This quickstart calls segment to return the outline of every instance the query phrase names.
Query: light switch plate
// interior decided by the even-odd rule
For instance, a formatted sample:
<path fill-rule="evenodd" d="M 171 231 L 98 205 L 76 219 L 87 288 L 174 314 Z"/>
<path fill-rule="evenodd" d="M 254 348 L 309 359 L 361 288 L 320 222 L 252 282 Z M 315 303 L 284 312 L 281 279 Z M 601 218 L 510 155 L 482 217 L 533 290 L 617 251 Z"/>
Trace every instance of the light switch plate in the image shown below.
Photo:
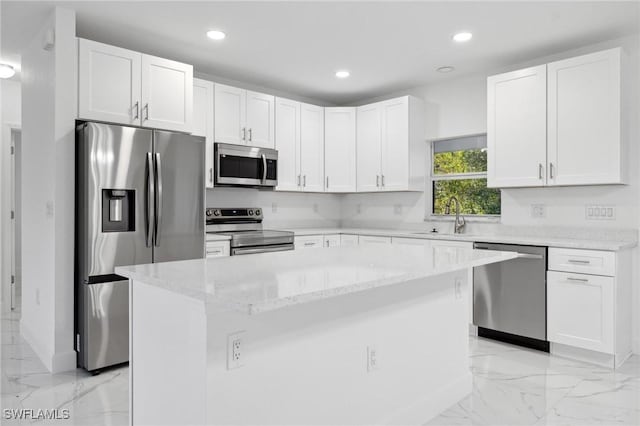
<path fill-rule="evenodd" d="M 585 205 L 585 216 L 587 220 L 615 220 L 616 216 L 616 207 L 613 205 Z"/>

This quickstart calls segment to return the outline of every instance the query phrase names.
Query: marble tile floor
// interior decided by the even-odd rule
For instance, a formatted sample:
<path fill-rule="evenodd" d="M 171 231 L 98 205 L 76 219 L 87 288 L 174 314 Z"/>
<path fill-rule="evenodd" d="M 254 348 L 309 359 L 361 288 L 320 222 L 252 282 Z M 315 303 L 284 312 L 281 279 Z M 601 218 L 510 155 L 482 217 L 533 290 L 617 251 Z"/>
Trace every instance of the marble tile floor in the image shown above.
<path fill-rule="evenodd" d="M 471 355 L 470 362 L 473 375 L 473 393 L 426 424 L 428 425 L 640 425 L 640 356 L 635 356 L 616 371 L 565 359 L 480 338 L 471 338 L 470 343 Z M 94 376 L 81 370 L 53 375 L 49 374 L 30 347 L 19 335 L 19 313 L 2 313 L 1 322 L 1 408 L 22 408 L 31 409 L 46 408 L 69 409 L 70 418 L 66 420 L 37 421 L 33 424 L 76 425 L 126 425 L 128 421 L 128 367 L 122 367 L 111 369 Z M 1 417 L 0 425 L 31 424 L 29 420 L 7 420 Z"/>

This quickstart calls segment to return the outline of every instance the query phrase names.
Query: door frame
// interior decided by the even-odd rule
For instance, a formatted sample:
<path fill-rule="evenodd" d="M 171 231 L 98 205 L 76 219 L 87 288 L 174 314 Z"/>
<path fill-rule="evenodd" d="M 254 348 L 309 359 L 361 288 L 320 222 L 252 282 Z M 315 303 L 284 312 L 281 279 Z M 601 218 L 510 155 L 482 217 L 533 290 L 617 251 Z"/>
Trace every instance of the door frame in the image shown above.
<path fill-rule="evenodd" d="M 1 306 L 3 312 L 10 311 L 11 307 L 12 288 L 11 283 L 11 276 L 13 272 L 13 263 L 15 258 L 14 249 L 14 242 L 13 238 L 7 238 L 15 234 L 14 226 L 16 222 L 11 219 L 10 213 L 13 207 L 13 192 L 15 181 L 13 173 L 15 156 L 11 152 L 11 147 L 13 144 L 13 132 L 18 131 L 22 131 L 21 125 L 17 123 L 3 123 L 0 132 L 1 139 L 0 154 L 0 240 L 2 242 L 0 248 L 0 280 L 1 286 L 0 290 Z"/>

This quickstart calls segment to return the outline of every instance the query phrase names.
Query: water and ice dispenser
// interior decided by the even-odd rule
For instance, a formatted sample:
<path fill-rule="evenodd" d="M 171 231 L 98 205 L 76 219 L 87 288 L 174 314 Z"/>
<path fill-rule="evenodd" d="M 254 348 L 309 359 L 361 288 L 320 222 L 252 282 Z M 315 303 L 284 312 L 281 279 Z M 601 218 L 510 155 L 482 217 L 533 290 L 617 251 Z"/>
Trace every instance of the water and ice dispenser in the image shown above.
<path fill-rule="evenodd" d="M 135 231 L 135 190 L 117 189 L 102 189 L 102 232 L 124 232 Z"/>

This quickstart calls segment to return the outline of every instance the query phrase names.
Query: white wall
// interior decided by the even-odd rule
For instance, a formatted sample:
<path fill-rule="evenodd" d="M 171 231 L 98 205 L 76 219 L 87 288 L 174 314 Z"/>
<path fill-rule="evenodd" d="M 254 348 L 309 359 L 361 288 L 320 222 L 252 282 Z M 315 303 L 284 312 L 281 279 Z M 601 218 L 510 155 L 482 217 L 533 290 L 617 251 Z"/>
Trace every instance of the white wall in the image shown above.
<path fill-rule="evenodd" d="M 50 371 L 55 372 L 75 369 L 76 363 L 73 332 L 74 302 L 74 121 L 76 116 L 77 58 L 75 34 L 75 15 L 72 11 L 56 8 L 30 43 L 22 55 L 23 147 L 23 223 L 28 224 L 23 230 L 23 290 L 21 332 Z M 55 47 L 48 51 L 41 46 L 45 31 L 55 31 Z"/>
<path fill-rule="evenodd" d="M 206 191 L 206 207 L 260 207 L 264 209 L 264 218 L 263 227 L 268 228 L 326 227 L 336 227 L 340 225 L 341 203 L 340 195 L 330 194 L 321 194 L 267 191 L 248 188 L 218 188 Z"/>

